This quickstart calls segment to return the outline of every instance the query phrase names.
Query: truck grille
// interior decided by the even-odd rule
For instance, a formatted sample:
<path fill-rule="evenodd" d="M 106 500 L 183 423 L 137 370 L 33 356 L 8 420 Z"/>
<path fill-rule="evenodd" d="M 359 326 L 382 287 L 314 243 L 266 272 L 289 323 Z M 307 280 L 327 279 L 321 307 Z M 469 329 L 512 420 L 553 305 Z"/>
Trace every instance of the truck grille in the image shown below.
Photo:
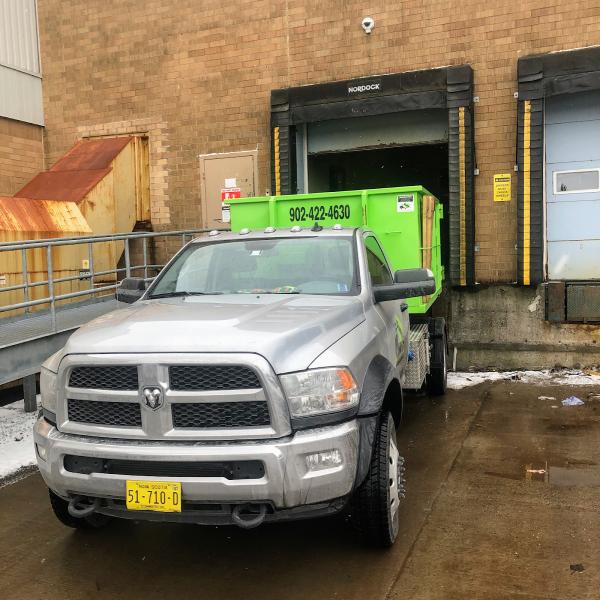
<path fill-rule="evenodd" d="M 266 426 L 270 424 L 268 407 L 266 401 L 248 401 L 242 402 L 196 403 L 177 403 L 172 405 L 172 415 L 174 428 L 220 428 Z"/>
<path fill-rule="evenodd" d="M 227 363 L 217 356 L 198 363 L 181 363 L 179 358 L 166 355 L 150 357 L 129 355 L 121 361 L 118 356 L 112 356 L 105 363 L 95 364 L 90 362 L 68 363 L 65 369 L 66 388 L 64 412 L 60 417 L 67 433 L 93 434 L 90 426 L 95 425 L 114 430 L 114 438 L 121 435 L 118 429 L 129 428 L 128 437 L 155 439 L 188 439 L 192 433 L 198 439 L 215 439 L 220 432 L 225 440 L 241 434 L 251 437 L 274 437 L 287 426 L 281 413 L 271 406 L 271 397 L 263 383 L 269 367 L 264 360 L 251 356 L 245 361 Z M 157 386 L 163 391 L 159 407 L 151 407 L 145 397 L 146 387 L 153 388 Z M 108 432 L 100 430 L 96 435 L 104 435 Z"/>
<path fill-rule="evenodd" d="M 127 365 L 125 366 L 82 366 L 74 368 L 71 372 L 68 386 L 78 388 L 102 389 L 113 390 L 138 390 L 138 373 L 137 366 L 133 365 Z"/>
<path fill-rule="evenodd" d="M 170 389 L 180 391 L 207 391 L 253 389 L 262 387 L 256 373 L 248 367 L 236 365 L 231 366 L 191 365 L 182 365 L 169 367 Z"/>
<path fill-rule="evenodd" d="M 134 427 L 141 427 L 141 412 L 139 403 L 98 401 L 93 401 L 73 399 L 68 399 L 68 416 L 69 420 L 81 423 L 109 426 Z"/>

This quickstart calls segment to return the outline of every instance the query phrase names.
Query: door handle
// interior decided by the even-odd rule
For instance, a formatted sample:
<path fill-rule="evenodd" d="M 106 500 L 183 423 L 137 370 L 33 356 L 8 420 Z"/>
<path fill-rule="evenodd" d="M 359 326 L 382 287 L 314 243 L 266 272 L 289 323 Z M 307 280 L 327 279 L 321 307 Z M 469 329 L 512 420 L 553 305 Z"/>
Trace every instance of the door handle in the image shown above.
<path fill-rule="evenodd" d="M 401 312 L 405 312 L 408 308 L 408 304 L 405 302 L 401 302 L 400 307 Z"/>

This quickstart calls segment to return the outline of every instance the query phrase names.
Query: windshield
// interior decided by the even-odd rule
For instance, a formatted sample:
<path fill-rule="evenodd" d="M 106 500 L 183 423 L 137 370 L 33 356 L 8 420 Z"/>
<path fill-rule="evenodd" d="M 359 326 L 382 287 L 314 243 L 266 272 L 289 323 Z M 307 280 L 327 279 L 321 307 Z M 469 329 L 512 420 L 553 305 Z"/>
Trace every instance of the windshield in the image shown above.
<path fill-rule="evenodd" d="M 356 293 L 356 280 L 354 246 L 350 238 L 320 236 L 316 237 L 258 239 L 192 244 L 187 247 L 168 268 L 163 271 L 148 298 L 202 294 L 255 294 L 259 293 L 349 295 Z"/>

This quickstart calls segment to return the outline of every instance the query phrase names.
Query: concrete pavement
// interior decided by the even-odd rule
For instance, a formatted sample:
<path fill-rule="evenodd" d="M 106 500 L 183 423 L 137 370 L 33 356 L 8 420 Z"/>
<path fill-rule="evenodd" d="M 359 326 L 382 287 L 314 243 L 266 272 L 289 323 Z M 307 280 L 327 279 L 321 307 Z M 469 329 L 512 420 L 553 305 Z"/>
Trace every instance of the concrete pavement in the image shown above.
<path fill-rule="evenodd" d="M 381 552 L 362 547 L 342 518 L 266 526 L 253 530 L 126 522 L 114 522 L 107 530 L 76 533 L 61 526 L 52 516 L 43 483 L 37 474 L 0 489 L 0 598 L 9 600 L 98 598 L 158 600 L 195 598 L 220 599 L 394 599 L 597 598 L 600 585 L 600 400 L 586 400 L 593 388 L 547 387 L 499 381 L 449 393 L 442 401 L 411 398 L 398 439 L 407 459 L 408 493 L 402 509 L 400 536 L 393 550 Z M 584 407 L 561 407 L 560 399 L 574 394 L 587 401 Z M 540 395 L 555 397 L 555 401 L 537 399 Z"/>

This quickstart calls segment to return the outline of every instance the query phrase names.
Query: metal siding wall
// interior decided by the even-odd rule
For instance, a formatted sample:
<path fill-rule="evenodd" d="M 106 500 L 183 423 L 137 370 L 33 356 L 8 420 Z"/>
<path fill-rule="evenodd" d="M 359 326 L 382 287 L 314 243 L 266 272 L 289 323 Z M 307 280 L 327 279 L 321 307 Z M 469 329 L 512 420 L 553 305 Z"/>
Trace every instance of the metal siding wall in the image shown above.
<path fill-rule="evenodd" d="M 43 126 L 43 109 L 40 60 L 39 53 L 36 0 L 0 0 L 0 116 Z"/>
<path fill-rule="evenodd" d="M 44 125 L 43 113 L 42 82 L 40 78 L 18 71 L 0 65 L 0 116 L 15 120 L 38 125 Z"/>
<path fill-rule="evenodd" d="M 39 54 L 37 19 L 36 0 L 0 0 L 0 64 L 9 67 L 37 75 L 41 74 Z"/>

